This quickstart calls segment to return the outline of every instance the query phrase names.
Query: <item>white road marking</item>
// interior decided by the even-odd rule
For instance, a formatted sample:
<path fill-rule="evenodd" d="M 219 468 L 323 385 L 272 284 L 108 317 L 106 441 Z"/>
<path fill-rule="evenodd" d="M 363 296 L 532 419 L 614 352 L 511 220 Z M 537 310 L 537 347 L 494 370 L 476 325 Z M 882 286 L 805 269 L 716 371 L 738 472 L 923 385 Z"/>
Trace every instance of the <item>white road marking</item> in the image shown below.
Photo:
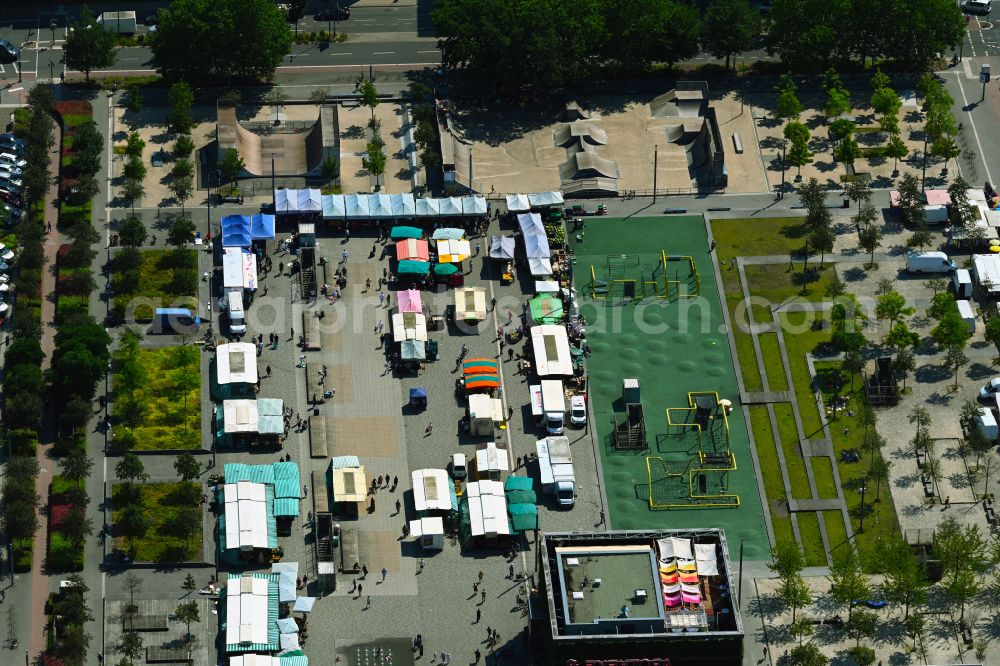
<path fill-rule="evenodd" d="M 418 54 L 439 53 L 439 49 L 433 49 L 435 50 L 417 51 Z"/>
<path fill-rule="evenodd" d="M 968 117 L 978 149 L 978 156 L 982 161 L 988 182 L 993 182 L 989 169 L 988 161 L 983 151 L 982 145 L 977 131 L 975 125 L 971 112 L 968 112 Z M 961 77 L 958 77 L 958 82 L 962 97 L 963 102 L 963 106 L 968 107 L 968 102 Z"/>
<path fill-rule="evenodd" d="M 382 55 L 393 54 L 396 52 L 373 52 L 373 55 Z"/>

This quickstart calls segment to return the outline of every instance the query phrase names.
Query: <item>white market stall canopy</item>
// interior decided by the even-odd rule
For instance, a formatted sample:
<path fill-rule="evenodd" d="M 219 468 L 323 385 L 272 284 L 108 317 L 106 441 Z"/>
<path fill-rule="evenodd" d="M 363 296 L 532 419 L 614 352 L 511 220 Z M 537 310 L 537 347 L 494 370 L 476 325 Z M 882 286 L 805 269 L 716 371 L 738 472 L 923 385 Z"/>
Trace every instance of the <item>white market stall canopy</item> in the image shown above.
<path fill-rule="evenodd" d="M 279 588 L 279 602 L 294 602 L 297 595 L 298 562 L 276 562 L 272 564 L 271 573 L 279 576 L 278 586 Z"/>
<path fill-rule="evenodd" d="M 529 259 L 550 259 L 551 253 L 546 235 L 525 235 L 524 238 L 526 257 Z"/>
<path fill-rule="evenodd" d="M 506 206 L 508 211 L 513 212 L 522 212 L 530 210 L 531 207 L 528 196 L 524 194 L 513 194 L 506 196 Z"/>
<path fill-rule="evenodd" d="M 457 240 L 437 240 L 438 263 L 459 263 L 468 258 L 471 254 L 471 250 L 470 241 L 463 239 Z"/>
<path fill-rule="evenodd" d="M 331 483 L 334 502 L 361 502 L 365 500 L 368 488 L 365 467 L 359 464 L 352 466 L 337 466 L 331 465 Z"/>
<path fill-rule="evenodd" d="M 228 289 L 233 288 L 256 289 L 258 285 L 256 262 L 256 257 L 246 249 L 237 247 L 225 247 L 222 264 L 223 270 L 223 288 Z"/>
<path fill-rule="evenodd" d="M 268 644 L 268 608 L 269 604 L 268 581 L 266 577 L 258 577 L 251 574 L 230 575 L 226 588 L 226 645 L 255 644 Z"/>
<path fill-rule="evenodd" d="M 268 548 L 268 526 L 266 506 L 265 484 L 241 481 L 234 484 L 224 484 L 223 489 L 225 513 L 226 544 L 228 548 Z"/>
<path fill-rule="evenodd" d="M 217 381 L 219 385 L 225 385 L 236 383 L 257 384 L 258 377 L 255 346 L 251 343 L 226 343 L 218 346 L 216 350 L 216 361 Z"/>
<path fill-rule="evenodd" d="M 1000 289 L 1000 255 L 986 255 L 978 254 L 972 256 L 973 264 L 973 272 L 978 284 L 990 293 L 997 293 Z"/>
<path fill-rule="evenodd" d="M 280 189 L 274 191 L 275 212 L 288 214 L 320 212 L 323 210 L 321 189 Z"/>
<path fill-rule="evenodd" d="M 494 259 L 505 260 L 510 260 L 514 259 L 515 253 L 515 238 L 507 236 L 492 236 L 489 256 Z"/>
<path fill-rule="evenodd" d="M 439 516 L 432 516 L 409 521 L 410 531 L 410 537 L 417 538 L 438 536 L 444 534 L 443 518 Z"/>
<path fill-rule="evenodd" d="M 422 469 L 411 472 L 414 507 L 417 512 L 429 511 L 449 511 L 451 507 L 451 482 L 446 471 L 442 469 Z"/>
<path fill-rule="evenodd" d="M 469 483 L 466 489 L 466 497 L 469 509 L 471 535 L 492 537 L 500 535 L 507 535 L 511 534 L 507 513 L 506 498 L 502 482 L 488 480 Z"/>
<path fill-rule="evenodd" d="M 564 200 L 563 196 L 560 192 L 554 191 L 527 195 L 531 208 L 543 207 L 547 207 L 564 204 Z"/>
<path fill-rule="evenodd" d="M 276 211 L 280 213 L 292 213 L 322 211 L 323 218 L 328 220 L 347 219 L 380 219 L 401 218 L 479 216 L 488 214 L 489 206 L 484 196 L 453 197 L 441 199 L 426 198 L 417 199 L 410 193 L 390 194 L 368 194 L 320 195 L 318 207 L 313 207 L 311 198 L 307 209 L 298 209 L 298 197 L 288 194 L 296 190 L 275 190 Z M 320 192 L 317 190 L 302 190 L 298 192 Z"/>
<path fill-rule="evenodd" d="M 551 276 L 553 273 L 551 261 L 549 258 L 529 258 L 528 263 L 529 271 L 531 275 L 536 277 Z"/>
<path fill-rule="evenodd" d="M 427 341 L 427 333 L 426 318 L 422 313 L 414 312 L 404 312 L 392 314 L 392 328 L 394 342 L 401 342 L 405 340 Z"/>
<path fill-rule="evenodd" d="M 484 288 L 480 287 L 464 287 L 455 290 L 455 320 L 478 321 L 485 320 L 487 315 L 486 292 Z"/>
<path fill-rule="evenodd" d="M 539 377 L 556 376 L 572 376 L 573 369 L 567 331 L 564 326 L 551 324 L 532 327 L 530 331 L 533 351 L 536 367 L 536 371 Z"/>
<path fill-rule="evenodd" d="M 522 232 L 525 237 L 532 236 L 540 236 L 545 237 L 546 233 L 540 215 L 536 213 L 525 213 L 517 216 L 518 223 Z"/>
<path fill-rule="evenodd" d="M 468 409 L 470 417 L 474 421 L 481 419 L 488 419 L 497 424 L 504 422 L 504 410 L 501 400 L 485 393 L 473 393 L 468 395 Z"/>
<path fill-rule="evenodd" d="M 477 449 L 475 457 L 477 473 L 482 476 L 497 472 L 506 472 L 510 470 L 509 459 L 508 453 L 506 449 L 499 448 L 495 442 L 491 441 Z"/>
<path fill-rule="evenodd" d="M 239 433 L 257 433 L 259 426 L 259 414 L 257 401 L 250 399 L 223 400 L 224 424 L 224 432 L 228 434 Z"/>

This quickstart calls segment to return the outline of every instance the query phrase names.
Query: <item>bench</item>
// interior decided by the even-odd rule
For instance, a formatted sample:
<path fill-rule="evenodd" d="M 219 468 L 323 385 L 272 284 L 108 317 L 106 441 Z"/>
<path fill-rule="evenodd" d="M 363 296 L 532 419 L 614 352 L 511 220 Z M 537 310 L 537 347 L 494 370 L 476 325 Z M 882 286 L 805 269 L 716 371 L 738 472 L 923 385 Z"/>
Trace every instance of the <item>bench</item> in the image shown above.
<path fill-rule="evenodd" d="M 313 496 L 314 508 L 317 513 L 330 513 L 330 505 L 328 488 L 326 478 L 327 471 L 325 470 L 312 470 L 312 476 Z"/>
<path fill-rule="evenodd" d="M 185 648 L 158 647 L 150 646 L 146 648 L 146 659 L 147 663 L 191 663 L 193 660 L 189 650 Z"/>
<path fill-rule="evenodd" d="M 315 458 L 328 458 L 328 452 L 327 420 L 326 416 L 309 416 L 310 457 Z"/>
<path fill-rule="evenodd" d="M 738 155 L 743 153 L 743 146 L 741 138 L 738 132 L 734 132 L 732 136 L 735 151 Z"/>
<path fill-rule="evenodd" d="M 321 321 L 315 313 L 310 311 L 303 312 L 303 333 L 306 340 L 305 351 L 318 351 L 321 349 L 320 328 Z"/>
<path fill-rule="evenodd" d="M 135 614 L 126 617 L 126 621 L 127 629 L 138 632 L 141 631 L 165 631 L 168 629 L 167 616 L 156 614 L 151 615 Z"/>
<path fill-rule="evenodd" d="M 306 365 L 306 395 L 307 403 L 312 404 L 323 403 L 323 394 L 326 389 L 320 382 L 323 364 L 318 362 L 308 362 Z M 313 398 L 314 394 L 316 398 L 314 402 Z"/>

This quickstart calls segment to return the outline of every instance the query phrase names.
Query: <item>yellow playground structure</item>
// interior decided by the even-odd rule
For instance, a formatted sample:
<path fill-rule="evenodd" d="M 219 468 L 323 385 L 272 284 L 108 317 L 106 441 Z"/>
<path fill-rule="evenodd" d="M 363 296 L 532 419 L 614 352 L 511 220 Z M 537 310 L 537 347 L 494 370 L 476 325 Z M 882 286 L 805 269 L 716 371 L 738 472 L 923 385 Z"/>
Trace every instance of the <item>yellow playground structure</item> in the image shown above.
<path fill-rule="evenodd" d="M 737 469 L 736 461 L 731 449 L 728 416 L 731 405 L 714 391 L 688 392 L 688 406 L 667 409 L 668 441 L 675 441 L 670 462 L 659 456 L 646 457 L 649 495 L 648 501 L 652 509 L 733 508 L 740 506 L 740 496 L 728 492 L 728 473 Z"/>
<path fill-rule="evenodd" d="M 591 282 L 590 287 L 591 297 L 595 300 L 605 300 L 611 298 L 625 300 L 640 300 L 649 297 L 671 300 L 696 297 L 700 295 L 700 278 L 694 258 L 686 255 L 668 255 L 662 249 L 652 267 L 644 266 L 642 257 L 638 255 L 609 255 L 600 278 L 595 266 L 591 265 Z M 685 276 L 675 268 L 671 274 L 669 263 L 687 263 L 688 271 Z"/>

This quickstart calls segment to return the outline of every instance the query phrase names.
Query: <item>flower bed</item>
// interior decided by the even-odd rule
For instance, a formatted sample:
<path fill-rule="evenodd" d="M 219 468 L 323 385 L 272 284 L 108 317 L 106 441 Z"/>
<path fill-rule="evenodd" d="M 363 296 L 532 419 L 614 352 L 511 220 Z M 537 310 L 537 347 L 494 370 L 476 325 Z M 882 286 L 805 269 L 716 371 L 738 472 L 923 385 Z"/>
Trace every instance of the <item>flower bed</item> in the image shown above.
<path fill-rule="evenodd" d="M 85 494 L 83 488 L 56 475 L 50 487 L 49 496 L 48 554 L 45 567 L 51 571 L 65 572 L 82 571 L 84 563 L 84 539 L 73 540 L 67 533 L 68 521 L 74 520 L 74 506 L 80 505 L 80 493 Z"/>

